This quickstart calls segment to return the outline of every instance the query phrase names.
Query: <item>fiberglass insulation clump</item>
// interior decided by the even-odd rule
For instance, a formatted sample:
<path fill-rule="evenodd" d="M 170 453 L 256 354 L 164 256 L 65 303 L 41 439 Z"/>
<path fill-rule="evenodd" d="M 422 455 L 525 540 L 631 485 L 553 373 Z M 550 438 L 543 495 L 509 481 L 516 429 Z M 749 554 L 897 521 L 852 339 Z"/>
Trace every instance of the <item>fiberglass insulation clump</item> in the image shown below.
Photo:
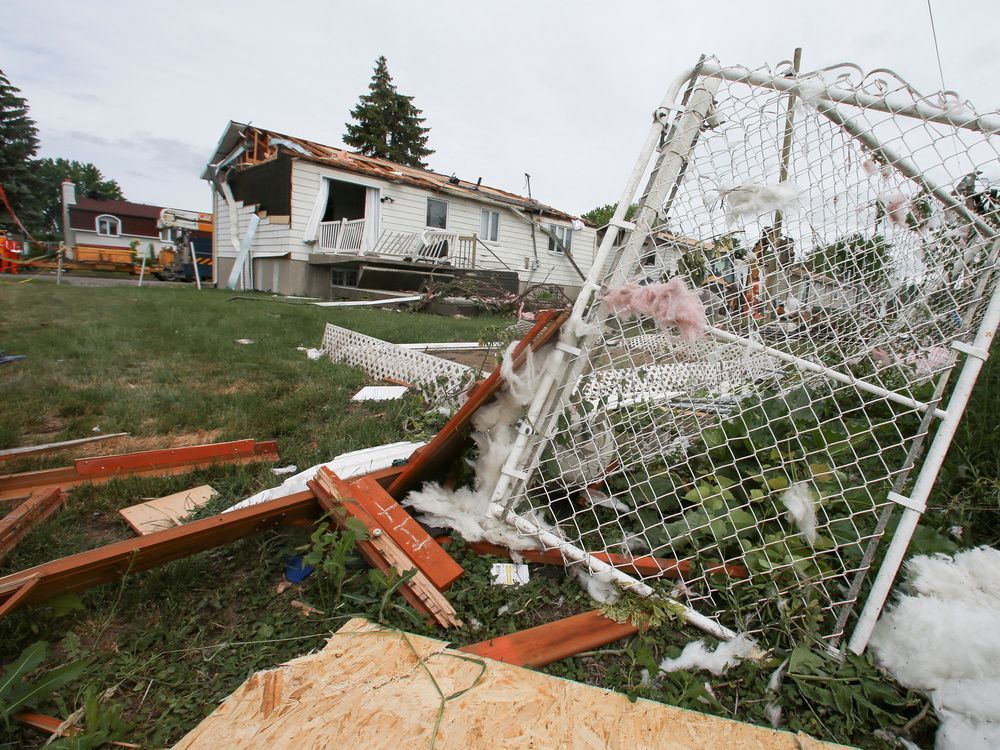
<path fill-rule="evenodd" d="M 913 557 L 908 563 L 904 595 L 880 618 L 869 644 L 879 661 L 902 685 L 927 692 L 942 722 L 935 740 L 938 750 L 974 750 L 1000 747 L 1000 550 L 982 547 L 961 552 L 952 557 L 941 555 Z"/>

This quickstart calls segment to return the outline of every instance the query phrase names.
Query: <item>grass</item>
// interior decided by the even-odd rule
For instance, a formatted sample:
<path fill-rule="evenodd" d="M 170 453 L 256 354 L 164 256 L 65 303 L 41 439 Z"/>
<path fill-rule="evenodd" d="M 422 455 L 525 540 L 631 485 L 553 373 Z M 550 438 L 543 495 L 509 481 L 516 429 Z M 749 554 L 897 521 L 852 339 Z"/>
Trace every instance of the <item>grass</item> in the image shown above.
<path fill-rule="evenodd" d="M 415 396 L 397 402 L 353 404 L 348 398 L 367 380 L 358 370 L 309 359 L 296 346 L 316 346 L 327 321 L 392 341 L 475 340 L 484 328 L 506 325 L 502 318 L 458 319 L 374 309 L 325 309 L 268 300 L 231 300 L 230 293 L 186 288 L 61 288 L 42 283 L 4 286 L 0 299 L 0 350 L 29 355 L 27 360 L 0 368 L 0 447 L 93 435 L 93 429 L 131 432 L 144 447 L 250 437 L 278 439 L 283 462 L 306 467 L 348 450 L 430 434 L 437 422 Z M 111 700 L 123 709 L 124 739 L 152 748 L 174 743 L 252 673 L 322 646 L 324 637 L 351 616 L 381 617 L 388 625 L 429 633 L 398 596 L 384 597 L 391 582 L 374 575 L 347 551 L 340 597 L 317 575 L 279 594 L 287 559 L 310 547 L 310 529 L 278 529 L 210 551 L 0 620 L 0 663 L 10 662 L 20 650 L 41 638 L 52 643 L 47 667 L 85 658 L 90 663 L 84 678 L 59 691 L 39 709 L 63 717 L 79 707 L 88 687 L 116 690 Z M 136 478 L 73 490 L 66 507 L 33 532 L 0 567 L 1 574 L 133 535 L 116 512 L 118 508 L 208 482 L 221 492 L 215 510 L 278 481 L 267 466 L 229 466 L 168 478 Z M 780 660 L 733 669 L 707 693 L 704 674 L 680 672 L 651 687 L 640 687 L 640 670 L 680 651 L 692 631 L 669 624 L 633 641 L 553 664 L 545 671 L 657 700 L 763 724 L 767 677 Z M 867 661 L 838 666 L 803 661 L 801 683 L 782 688 L 789 728 L 868 747 L 890 746 L 872 731 L 920 712 L 921 700 L 882 679 Z M 997 478 L 1000 473 L 1000 410 L 996 398 L 1000 365 L 989 360 L 932 502 L 929 523 L 942 530 L 961 525 L 965 543 L 997 543 Z M 532 565 L 532 582 L 516 589 L 489 584 L 490 559 L 471 556 L 459 541 L 452 551 L 466 572 L 447 593 L 468 628 L 448 634 L 457 643 L 473 642 L 593 608 L 578 585 L 559 570 Z M 821 694 L 825 684 L 853 686 L 887 711 L 869 715 L 842 693 Z M 16 728 L 0 739 L 18 747 L 41 746 L 40 734 Z M 65 455 L 8 464 L 10 471 L 64 464 Z M 910 736 L 927 738 L 933 730 L 933 714 Z M 319 610 L 307 617 L 298 601 Z"/>

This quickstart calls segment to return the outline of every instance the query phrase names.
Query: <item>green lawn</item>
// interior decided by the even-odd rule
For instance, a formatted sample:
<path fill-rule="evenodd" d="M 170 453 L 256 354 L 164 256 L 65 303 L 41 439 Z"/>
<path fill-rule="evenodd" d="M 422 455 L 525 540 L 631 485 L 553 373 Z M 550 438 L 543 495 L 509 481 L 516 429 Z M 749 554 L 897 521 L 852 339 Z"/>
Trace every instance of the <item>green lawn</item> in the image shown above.
<path fill-rule="evenodd" d="M 375 309 L 326 309 L 258 297 L 234 301 L 232 293 L 188 288 L 86 288 L 37 283 L 0 285 L 0 350 L 28 355 L 28 360 L 0 367 L 0 448 L 93 435 L 93 429 L 130 432 L 142 447 L 244 438 L 278 439 L 283 464 L 312 465 L 343 452 L 398 440 L 427 438 L 440 422 L 415 395 L 396 402 L 353 404 L 349 397 L 368 381 L 361 372 L 323 360 L 311 361 L 295 347 L 317 347 L 327 321 L 392 341 L 474 340 L 485 328 L 510 322 L 496 317 L 461 319 Z M 429 632 L 397 596 L 385 597 L 387 583 L 370 574 L 348 549 L 327 558 L 344 564 L 344 576 L 314 574 L 305 584 L 277 594 L 287 559 L 310 541 L 308 528 L 270 531 L 50 605 L 28 608 L 0 621 L 0 664 L 10 663 L 22 649 L 41 639 L 50 643 L 46 668 L 85 658 L 89 668 L 38 708 L 61 717 L 80 707 L 87 690 L 115 690 L 105 705 L 122 712 L 121 738 L 155 748 L 175 742 L 251 673 L 321 646 L 324 636 L 351 616 L 362 615 L 417 632 Z M 1 574 L 133 535 L 116 512 L 120 507 L 208 482 L 221 492 L 216 509 L 281 481 L 265 466 L 212 468 L 177 477 L 130 479 L 73 491 L 65 508 L 31 534 L 0 567 Z M 639 672 L 694 637 L 691 631 L 669 623 L 634 642 L 551 665 L 548 672 L 688 707 L 762 723 L 767 678 L 783 656 L 761 667 L 749 663 L 713 682 L 715 697 L 704 692 L 705 675 L 678 672 L 654 687 L 638 688 Z M 966 543 L 996 543 L 1000 413 L 996 398 L 1000 366 L 989 361 L 934 499 L 927 523 L 939 529 L 963 524 Z M 457 643 L 477 641 L 594 607 L 577 584 L 557 570 L 532 566 L 532 583 L 520 588 L 493 587 L 487 579 L 491 559 L 470 556 L 459 543 L 453 552 L 466 571 L 447 595 L 470 628 L 448 634 Z M 889 684 L 891 713 L 867 714 L 858 709 L 839 714 L 806 693 L 782 693 L 790 728 L 865 746 L 889 746 L 871 734 L 876 727 L 916 716 L 922 701 Z M 35 747 L 44 739 L 37 732 L 0 726 L 0 746 Z M 832 680 L 867 685 L 882 678 L 862 659 Z M 7 464 L 7 471 L 67 463 L 66 455 Z M 304 602 L 320 611 L 307 617 L 294 602 Z M 916 734 L 933 731 L 933 713 Z"/>

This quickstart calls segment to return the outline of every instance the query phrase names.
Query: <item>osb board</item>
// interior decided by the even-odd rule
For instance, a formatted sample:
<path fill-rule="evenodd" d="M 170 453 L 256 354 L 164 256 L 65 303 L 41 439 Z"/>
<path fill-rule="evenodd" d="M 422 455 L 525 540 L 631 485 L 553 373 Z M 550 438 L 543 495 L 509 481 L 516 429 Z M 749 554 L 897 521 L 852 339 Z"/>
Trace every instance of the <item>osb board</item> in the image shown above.
<path fill-rule="evenodd" d="M 126 522 L 140 535 L 145 535 L 180 525 L 189 514 L 212 499 L 217 493 L 210 485 L 204 485 L 119 510 Z"/>
<path fill-rule="evenodd" d="M 323 651 L 291 661 L 276 669 L 255 674 L 175 746 L 175 750 L 254 748 L 279 750 L 364 748 L 462 750 L 473 748 L 569 748 L 637 750 L 654 747 L 669 750 L 808 750 L 835 747 L 801 735 L 793 735 L 647 701 L 632 703 L 623 695 L 455 651 L 442 641 L 380 628 L 356 618 L 331 637 Z"/>

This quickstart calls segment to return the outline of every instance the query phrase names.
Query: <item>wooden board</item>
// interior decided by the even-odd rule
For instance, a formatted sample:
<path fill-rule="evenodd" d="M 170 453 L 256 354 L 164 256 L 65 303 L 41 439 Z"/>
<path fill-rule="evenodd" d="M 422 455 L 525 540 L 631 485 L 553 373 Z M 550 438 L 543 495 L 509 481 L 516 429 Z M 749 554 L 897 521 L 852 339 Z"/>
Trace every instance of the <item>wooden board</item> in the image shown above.
<path fill-rule="evenodd" d="M 175 750 L 340 748 L 469 750 L 473 748 L 570 748 L 588 750 L 656 748 L 670 750 L 815 750 L 838 747 L 801 735 L 781 732 L 643 700 L 633 703 L 624 695 L 451 650 L 444 641 L 387 630 L 355 618 L 333 635 L 322 652 L 292 660 L 276 669 L 255 674 L 175 746 Z"/>
<path fill-rule="evenodd" d="M 519 666 L 538 667 L 638 634 L 638 628 L 628 623 L 619 623 L 605 617 L 598 610 L 594 610 L 499 637 L 462 647 L 460 651 Z"/>
<path fill-rule="evenodd" d="M 192 489 L 155 499 L 119 510 L 120 514 L 137 534 L 144 535 L 180 525 L 191 512 L 209 502 L 217 493 L 210 485 L 201 485 Z"/>

